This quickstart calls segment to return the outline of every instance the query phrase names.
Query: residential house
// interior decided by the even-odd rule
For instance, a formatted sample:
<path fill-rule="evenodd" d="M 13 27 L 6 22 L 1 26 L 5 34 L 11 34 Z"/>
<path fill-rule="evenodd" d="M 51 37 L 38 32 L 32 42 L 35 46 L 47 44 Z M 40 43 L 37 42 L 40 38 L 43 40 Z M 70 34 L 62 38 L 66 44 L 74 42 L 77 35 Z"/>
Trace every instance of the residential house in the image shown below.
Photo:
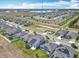
<path fill-rule="evenodd" d="M 17 38 L 21 38 L 22 39 L 23 38 L 24 40 L 24 36 L 28 34 L 30 32 L 28 31 L 24 31 L 20 32 L 13 35 L 17 37 Z"/>
<path fill-rule="evenodd" d="M 41 47 L 39 46 L 45 42 L 45 41 L 43 36 L 37 34 L 37 35 L 30 37 L 30 40 L 29 38 L 28 45 L 32 48 L 30 49 L 35 49 L 39 47 Z"/>
<path fill-rule="evenodd" d="M 26 18 L 32 18 L 34 16 L 28 15 L 26 15 L 22 17 Z"/>
<path fill-rule="evenodd" d="M 62 45 L 62 44 L 58 46 L 55 50 L 50 57 L 57 58 L 73 58 L 74 56 L 74 52 L 76 51 L 72 48 L 68 46 L 64 45 Z"/>
<path fill-rule="evenodd" d="M 36 34 L 38 35 L 27 35 L 23 36 L 25 42 L 27 42 L 27 43 L 31 48 L 32 50 L 36 50 L 34 49 L 41 47 L 39 46 L 45 42 L 43 41 L 45 41 L 43 36 Z"/>
<path fill-rule="evenodd" d="M 7 33 L 11 35 L 13 35 L 22 31 L 20 28 L 9 28 L 11 29 L 7 29 L 6 32 Z"/>
<path fill-rule="evenodd" d="M 61 36 L 61 37 L 66 35 L 68 32 L 67 30 L 59 30 L 56 34 L 57 36 Z"/>
<path fill-rule="evenodd" d="M 48 42 L 40 46 L 41 49 L 46 50 L 49 55 L 53 53 L 57 46 L 58 45 L 54 43 L 50 43 Z"/>
<path fill-rule="evenodd" d="M 17 24 L 21 24 L 22 22 L 22 20 L 20 19 L 16 19 L 14 22 Z"/>
<path fill-rule="evenodd" d="M 23 21 L 22 20 L 22 25 L 27 26 L 29 26 L 33 24 L 31 22 Z"/>
<path fill-rule="evenodd" d="M 74 43 L 78 37 L 78 34 L 73 32 L 68 32 L 66 36 L 66 37 L 69 41 L 70 43 Z"/>
<path fill-rule="evenodd" d="M 25 43 L 27 43 L 33 35 L 27 33 L 27 34 L 24 35 L 20 37 L 20 38 L 24 40 Z"/>
<path fill-rule="evenodd" d="M 9 28 L 9 26 L 3 23 L 0 23 L 0 30 L 7 30 L 5 29 Z"/>

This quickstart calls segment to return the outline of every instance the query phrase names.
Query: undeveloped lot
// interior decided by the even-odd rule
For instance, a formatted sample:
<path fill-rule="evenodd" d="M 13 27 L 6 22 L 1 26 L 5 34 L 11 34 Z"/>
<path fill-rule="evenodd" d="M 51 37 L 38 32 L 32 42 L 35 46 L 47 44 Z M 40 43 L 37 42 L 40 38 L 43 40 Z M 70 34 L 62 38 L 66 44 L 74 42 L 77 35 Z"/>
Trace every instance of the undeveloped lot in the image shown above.
<path fill-rule="evenodd" d="M 23 56 L 21 51 L 13 46 L 13 45 L 7 42 L 6 40 L 1 37 L 0 38 L 0 58 L 18 58 L 29 57 L 27 56 Z"/>

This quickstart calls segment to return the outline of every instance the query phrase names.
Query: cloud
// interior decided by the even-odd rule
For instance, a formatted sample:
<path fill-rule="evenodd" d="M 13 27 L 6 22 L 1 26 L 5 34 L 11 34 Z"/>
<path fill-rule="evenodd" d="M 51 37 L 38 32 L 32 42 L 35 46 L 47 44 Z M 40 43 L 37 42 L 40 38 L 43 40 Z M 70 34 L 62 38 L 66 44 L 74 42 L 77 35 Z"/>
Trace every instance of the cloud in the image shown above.
<path fill-rule="evenodd" d="M 40 8 L 38 9 L 42 8 L 42 4 L 44 8 L 45 7 L 49 8 L 49 7 L 53 8 L 57 6 L 61 6 L 62 7 L 64 5 L 68 5 L 70 3 L 65 1 L 60 0 L 57 2 L 44 2 L 43 4 L 41 3 L 30 3 L 32 4 L 23 3 L 20 5 L 16 5 L 12 4 L 6 5 L 8 7 L 3 6 L 2 8 L 9 8 L 13 9 L 17 8 L 28 9 L 33 9 Z"/>
<path fill-rule="evenodd" d="M 79 8 L 79 4 L 75 3 L 71 5 L 70 8 L 78 9 Z"/>
<path fill-rule="evenodd" d="M 71 0 L 69 7 L 66 7 L 67 10 L 67 8 L 70 9 L 79 9 L 79 0 Z"/>
<path fill-rule="evenodd" d="M 79 0 L 71 0 L 71 2 L 79 2 Z"/>
<path fill-rule="evenodd" d="M 43 4 L 41 3 L 28 3 L 30 4 L 26 3 L 24 3 L 17 5 L 19 4 L 9 4 L 5 6 L 0 6 L 0 8 L 4 8 L 13 9 L 42 9 L 42 4 L 44 9 L 45 7 L 46 9 L 51 8 L 51 9 L 54 8 L 52 9 L 56 8 L 59 9 L 57 8 L 70 9 L 78 9 L 79 7 L 79 2 L 78 4 L 79 0 L 72 0 L 69 2 L 64 0 L 60 0 L 56 2 L 44 2 Z"/>
<path fill-rule="evenodd" d="M 65 5 L 69 4 L 69 2 L 63 1 L 59 1 L 57 2 L 46 3 L 43 3 L 44 6 L 56 6 Z"/>
<path fill-rule="evenodd" d="M 73 4 L 68 7 L 64 9 L 79 9 L 79 4 Z"/>

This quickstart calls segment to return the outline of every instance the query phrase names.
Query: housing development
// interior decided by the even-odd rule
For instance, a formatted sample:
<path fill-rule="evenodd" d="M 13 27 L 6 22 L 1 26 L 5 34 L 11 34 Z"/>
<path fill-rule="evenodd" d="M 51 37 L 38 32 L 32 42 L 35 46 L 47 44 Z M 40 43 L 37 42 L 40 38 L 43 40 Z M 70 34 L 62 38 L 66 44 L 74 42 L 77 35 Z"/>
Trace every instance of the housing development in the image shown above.
<path fill-rule="evenodd" d="M 1 52 L 0 57 L 9 57 L 7 58 L 11 57 L 14 58 L 16 57 L 21 58 L 19 57 L 28 58 L 78 58 L 79 56 L 79 10 L 77 9 L 43 9 L 45 10 L 38 9 L 40 10 L 36 9 L 37 10 L 29 9 L 31 10 L 23 9 L 3 9 L 5 10 L 0 10 L 0 51 L 2 51 L 4 52 Z"/>

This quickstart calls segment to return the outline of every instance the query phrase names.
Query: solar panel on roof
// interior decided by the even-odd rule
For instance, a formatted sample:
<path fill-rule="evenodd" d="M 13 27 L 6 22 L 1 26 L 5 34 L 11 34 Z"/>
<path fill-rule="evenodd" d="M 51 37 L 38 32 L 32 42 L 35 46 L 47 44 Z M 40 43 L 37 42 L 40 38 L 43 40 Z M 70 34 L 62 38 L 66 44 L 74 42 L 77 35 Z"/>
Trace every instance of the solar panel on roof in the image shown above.
<path fill-rule="evenodd" d="M 34 43 L 36 42 L 36 39 L 32 39 L 29 43 L 33 44 Z"/>

